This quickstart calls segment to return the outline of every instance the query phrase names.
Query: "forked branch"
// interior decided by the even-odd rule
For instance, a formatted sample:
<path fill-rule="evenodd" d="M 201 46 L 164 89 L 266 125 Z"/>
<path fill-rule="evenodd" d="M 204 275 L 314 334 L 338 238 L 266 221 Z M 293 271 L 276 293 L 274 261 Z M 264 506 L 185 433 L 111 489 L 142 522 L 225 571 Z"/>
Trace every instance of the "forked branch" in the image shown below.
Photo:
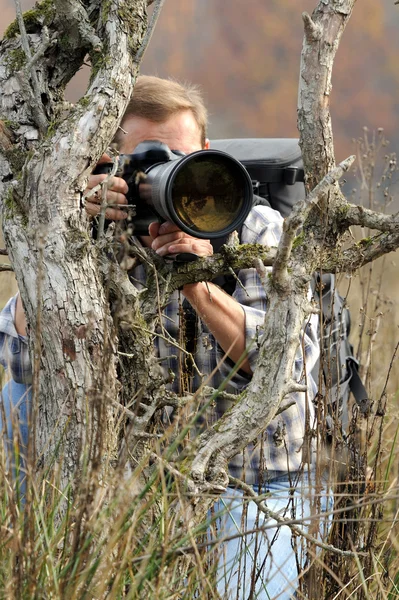
<path fill-rule="evenodd" d="M 325 175 L 322 179 L 303 201 L 297 203 L 294 207 L 290 215 L 284 220 L 283 233 L 277 251 L 272 274 L 272 284 L 278 289 L 287 288 L 288 283 L 291 278 L 288 273 L 289 262 L 295 238 L 300 228 L 302 228 L 310 212 L 314 206 L 317 206 L 327 193 L 340 179 L 343 175 L 350 167 L 355 159 L 355 156 L 350 156 L 331 171 Z M 294 271 L 293 276 L 296 276 Z"/>

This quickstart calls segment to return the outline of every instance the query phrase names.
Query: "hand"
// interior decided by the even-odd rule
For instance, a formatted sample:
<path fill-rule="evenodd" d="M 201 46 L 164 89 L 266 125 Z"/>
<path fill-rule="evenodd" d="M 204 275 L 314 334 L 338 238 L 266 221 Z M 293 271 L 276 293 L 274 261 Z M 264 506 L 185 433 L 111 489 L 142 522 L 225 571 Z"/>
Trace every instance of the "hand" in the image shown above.
<path fill-rule="evenodd" d="M 110 180 L 106 198 L 109 204 L 120 205 L 127 205 L 127 200 L 126 195 L 128 191 L 128 186 L 124 179 L 118 177 L 114 177 Z M 100 207 L 102 200 L 102 193 L 101 189 L 86 200 L 85 207 L 87 213 L 92 216 L 98 215 L 100 211 Z M 128 213 L 123 211 L 122 207 L 117 207 L 107 208 L 105 215 L 107 219 L 114 220 L 122 220 L 127 218 Z M 107 175 L 103 174 L 94 175 L 92 174 L 89 178 L 87 187 L 84 194 L 86 194 L 106 179 Z M 107 154 L 103 154 L 98 164 L 112 162 L 110 158 Z"/>
<path fill-rule="evenodd" d="M 180 230 L 177 225 L 170 222 L 161 223 L 155 222 L 150 224 L 149 229 L 149 233 L 152 241 L 150 247 L 158 253 L 161 257 L 169 254 L 188 253 L 192 253 L 202 257 L 213 255 L 213 248 L 209 240 L 196 238 Z"/>

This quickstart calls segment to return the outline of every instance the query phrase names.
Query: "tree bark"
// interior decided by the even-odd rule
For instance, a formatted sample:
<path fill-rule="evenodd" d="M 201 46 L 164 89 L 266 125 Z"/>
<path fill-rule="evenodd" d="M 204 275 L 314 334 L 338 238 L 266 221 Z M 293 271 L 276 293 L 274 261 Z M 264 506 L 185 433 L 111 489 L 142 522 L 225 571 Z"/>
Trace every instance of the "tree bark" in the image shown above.
<path fill-rule="evenodd" d="M 9 28 L 0 48 L 0 91 L 5 135 L 1 150 L 0 179 L 4 236 L 17 279 L 28 321 L 34 374 L 33 387 L 37 456 L 46 468 L 55 461 L 61 462 L 61 485 L 65 486 L 86 460 L 98 463 L 116 451 L 111 402 L 117 400 L 116 353 L 117 340 L 106 293 L 98 267 L 101 249 L 92 243 L 87 219 L 82 201 L 82 194 L 90 171 L 113 137 L 132 91 L 137 68 L 134 55 L 140 48 L 146 29 L 146 1 L 138 0 L 132 2 L 98 2 L 90 5 L 90 15 L 81 2 L 51 3 L 36 9 L 24 28 L 22 19 Z M 86 94 L 75 106 L 64 110 L 63 91 L 66 83 L 81 65 L 87 52 L 92 57 L 92 79 Z M 101 422 L 109 427 L 96 427 Z"/>
<path fill-rule="evenodd" d="M 332 125 L 330 111 L 330 97 L 332 89 L 332 73 L 335 56 L 339 46 L 342 35 L 349 20 L 356 0 L 330 0 L 319 2 L 311 17 L 307 13 L 303 13 L 304 28 L 305 32 L 301 57 L 300 73 L 298 97 L 298 126 L 306 176 L 306 182 L 308 190 L 312 190 L 335 165 Z"/>

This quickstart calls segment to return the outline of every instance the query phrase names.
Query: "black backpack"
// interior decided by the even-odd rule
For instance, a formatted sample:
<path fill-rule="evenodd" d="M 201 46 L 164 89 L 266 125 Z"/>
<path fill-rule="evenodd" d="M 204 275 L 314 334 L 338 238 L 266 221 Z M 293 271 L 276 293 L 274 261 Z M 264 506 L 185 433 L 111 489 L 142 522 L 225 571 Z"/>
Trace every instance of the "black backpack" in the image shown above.
<path fill-rule="evenodd" d="M 320 342 L 320 359 L 312 371 L 315 381 L 319 383 L 319 391 L 316 401 L 325 397 L 328 409 L 327 428 L 332 431 L 334 422 L 342 423 L 342 433 L 348 432 L 349 420 L 349 396 L 351 391 L 361 412 L 368 415 L 370 403 L 365 389 L 358 372 L 359 364 L 354 356 L 353 347 L 349 341 L 351 320 L 349 311 L 344 300 L 336 288 L 334 274 L 314 274 L 312 282 L 314 300 L 321 309 L 319 332 Z M 215 140 L 210 143 L 212 148 L 224 151 L 236 158 L 245 166 L 252 180 L 256 202 L 271 206 L 285 217 L 289 214 L 294 204 L 305 197 L 304 174 L 301 152 L 297 139 L 275 139 L 253 138 L 251 139 L 233 139 Z M 234 278 L 226 276 L 221 286 L 231 294 L 235 286 Z M 212 241 L 216 252 L 226 240 L 218 239 Z M 320 361 L 323 366 L 323 372 L 320 377 Z"/>

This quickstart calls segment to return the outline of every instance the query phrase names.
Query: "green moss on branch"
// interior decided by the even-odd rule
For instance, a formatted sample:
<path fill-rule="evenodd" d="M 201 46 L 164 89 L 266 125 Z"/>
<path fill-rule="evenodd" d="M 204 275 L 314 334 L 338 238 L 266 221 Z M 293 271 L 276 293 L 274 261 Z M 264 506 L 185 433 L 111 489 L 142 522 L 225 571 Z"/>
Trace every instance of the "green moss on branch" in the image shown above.
<path fill-rule="evenodd" d="M 5 61 L 8 68 L 10 72 L 14 73 L 20 71 L 26 63 L 26 56 L 24 50 L 20 47 L 13 49 L 6 55 Z"/>
<path fill-rule="evenodd" d="M 28 151 L 21 149 L 18 145 L 14 145 L 11 149 L 3 151 L 7 159 L 10 164 L 14 179 L 18 179 L 19 178 L 28 155 Z"/>
<path fill-rule="evenodd" d="M 55 9 L 53 0 L 42 0 L 42 2 L 38 2 L 33 9 L 24 12 L 23 17 L 24 22 L 27 33 L 32 33 L 36 31 L 38 27 L 42 27 L 42 25 L 48 25 L 53 21 L 55 14 Z M 14 20 L 5 31 L 4 36 L 5 39 L 13 39 L 20 33 L 18 21 Z"/>

